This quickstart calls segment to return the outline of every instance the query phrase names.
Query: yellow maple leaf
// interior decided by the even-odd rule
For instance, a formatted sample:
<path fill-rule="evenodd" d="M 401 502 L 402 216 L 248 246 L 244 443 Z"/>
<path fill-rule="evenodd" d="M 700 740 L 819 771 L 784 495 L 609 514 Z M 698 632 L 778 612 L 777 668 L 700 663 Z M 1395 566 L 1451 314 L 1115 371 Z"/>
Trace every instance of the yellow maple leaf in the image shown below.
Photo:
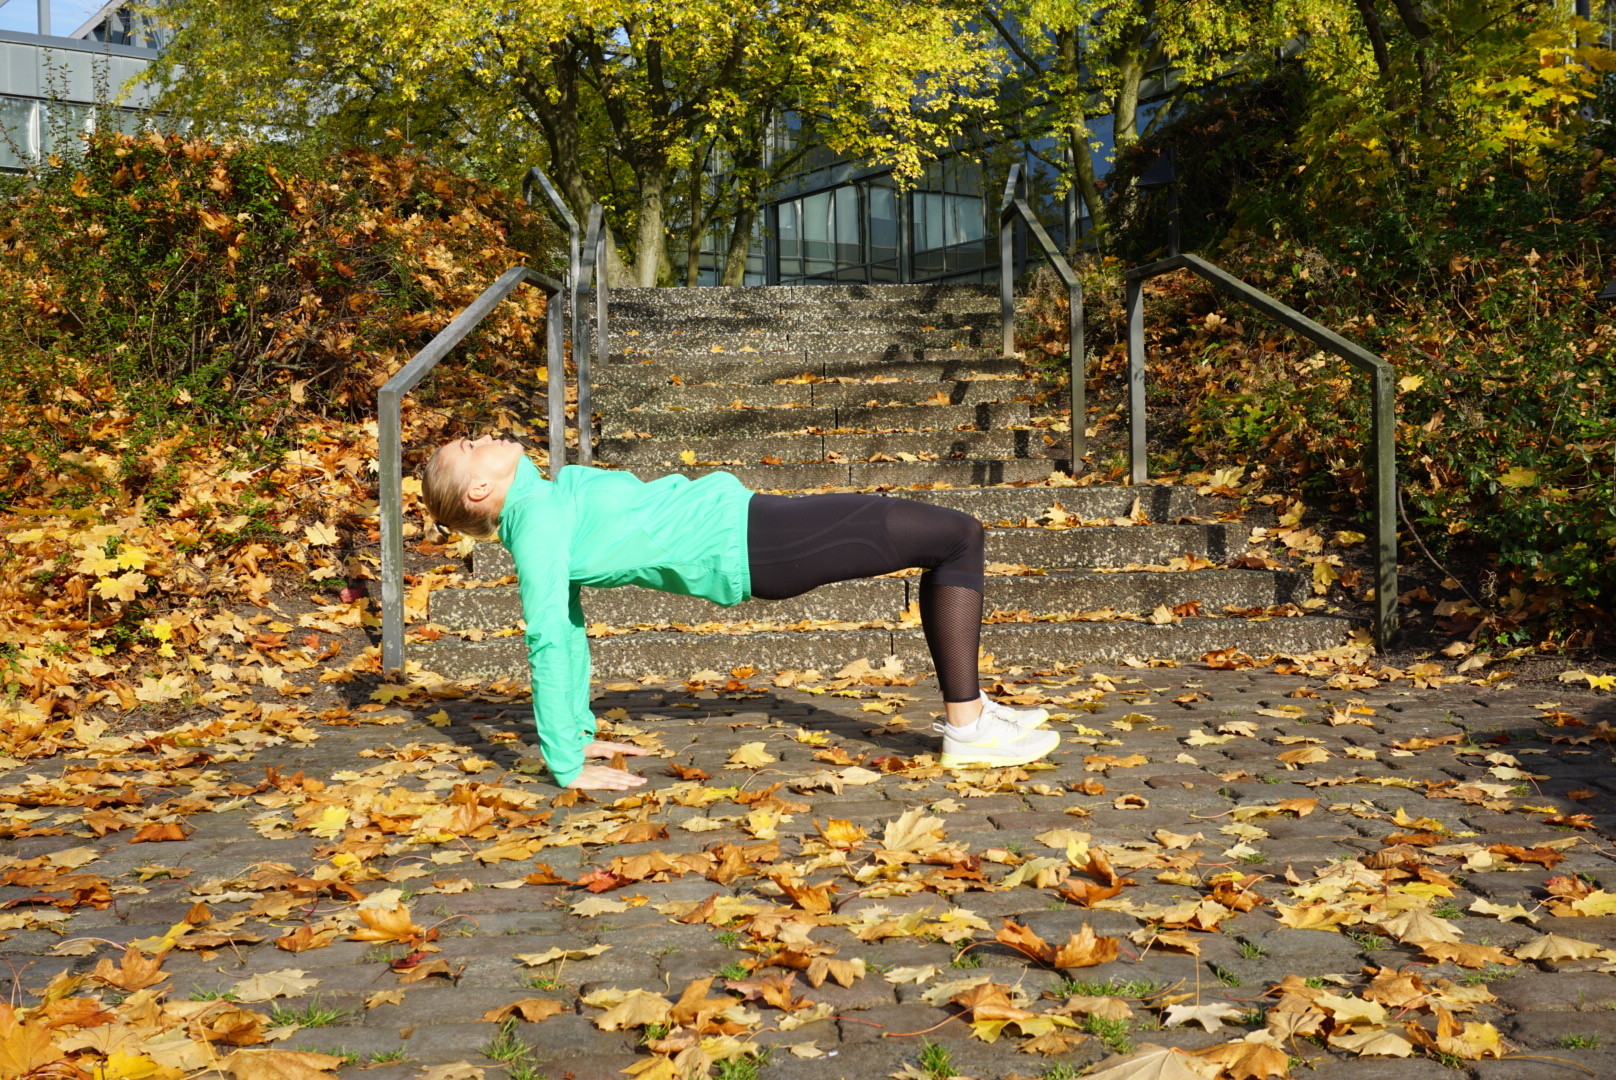
<path fill-rule="evenodd" d="M 1511 488 L 1522 488 L 1534 485 L 1538 480 L 1537 471 L 1519 466 L 1514 466 L 1498 477 L 1498 481 L 1501 486 Z"/>
<path fill-rule="evenodd" d="M 160 678 L 144 677 L 141 686 L 133 692 L 138 700 L 156 704 L 178 699 L 187 691 L 187 685 L 183 676 L 176 674 L 168 674 Z"/>
<path fill-rule="evenodd" d="M 371 700 L 385 704 L 408 697 L 415 691 L 411 687 L 395 684 L 383 684 L 370 694 Z"/>
<path fill-rule="evenodd" d="M 98 579 L 95 586 L 98 593 L 105 600 L 118 600 L 124 602 L 132 602 L 147 586 L 147 577 L 142 573 L 134 569 L 115 577 L 103 577 Z"/>
<path fill-rule="evenodd" d="M 121 548 L 116 557 L 116 566 L 121 569 L 143 569 L 152 559 L 151 553 L 140 547 L 131 545 Z"/>
<path fill-rule="evenodd" d="M 95 1067 L 92 1074 L 94 1080 L 177 1080 L 185 1074 L 183 1069 L 161 1065 L 145 1055 L 115 1049 L 106 1059 Z"/>
<path fill-rule="evenodd" d="M 426 931 L 415 923 L 407 907 L 402 904 L 391 909 L 361 908 L 357 912 L 366 927 L 351 934 L 348 940 L 382 942 L 412 942 L 420 940 Z"/>
<path fill-rule="evenodd" d="M 686 465 L 694 465 L 697 459 L 694 451 L 686 449 L 680 452 L 679 456 L 682 463 Z"/>
<path fill-rule="evenodd" d="M 759 768 L 774 762 L 778 759 L 765 750 L 763 742 L 751 742 L 743 745 L 733 752 L 727 760 L 727 764 L 750 768 Z"/>

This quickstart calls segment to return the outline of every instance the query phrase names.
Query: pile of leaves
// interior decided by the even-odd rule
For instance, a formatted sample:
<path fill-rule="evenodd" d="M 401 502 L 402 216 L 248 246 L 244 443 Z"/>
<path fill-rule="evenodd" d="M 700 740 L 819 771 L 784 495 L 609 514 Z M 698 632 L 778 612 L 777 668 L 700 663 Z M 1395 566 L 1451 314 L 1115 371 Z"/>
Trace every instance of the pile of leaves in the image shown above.
<path fill-rule="evenodd" d="M 199 444 L 259 441 L 306 408 L 350 418 L 373 415 L 375 390 L 498 274 L 529 257 L 511 248 L 508 232 L 536 224 L 525 208 L 496 191 L 410 156 L 355 151 L 321 158 L 267 144 L 201 142 L 155 133 L 92 136 L 81 152 L 40 169 L 0 205 L 0 375 L 22 392 L 7 399 L 0 427 L 8 501 L 58 493 L 84 501 L 133 495 L 167 502 L 177 497 L 175 452 Z M 459 367 L 490 371 L 533 349 L 543 313 L 543 296 L 526 289 L 497 312 L 456 356 Z"/>
<path fill-rule="evenodd" d="M 269 145 L 217 144 L 154 134 L 96 136 L 75 156 L 50 161 L 0 203 L 0 379 L 10 388 L 0 412 L 0 689 L 47 718 L 70 718 L 101 701 L 123 709 L 200 700 L 215 690 L 201 661 L 210 650 L 242 643 L 248 660 L 327 648 L 288 642 L 286 614 L 262 616 L 285 630 L 231 629 L 227 608 L 269 604 L 277 584 L 332 589 L 375 574 L 375 390 L 499 274 L 515 264 L 546 265 L 511 245 L 513 234 L 550 242 L 527 208 L 495 190 L 410 156 L 355 152 L 317 158 Z M 428 450 L 445 425 L 502 418 L 498 402 L 541 349 L 546 304 L 538 290 L 521 290 L 424 383 L 406 418 L 405 445 Z M 343 602 L 329 616 L 352 628 L 372 616 Z"/>

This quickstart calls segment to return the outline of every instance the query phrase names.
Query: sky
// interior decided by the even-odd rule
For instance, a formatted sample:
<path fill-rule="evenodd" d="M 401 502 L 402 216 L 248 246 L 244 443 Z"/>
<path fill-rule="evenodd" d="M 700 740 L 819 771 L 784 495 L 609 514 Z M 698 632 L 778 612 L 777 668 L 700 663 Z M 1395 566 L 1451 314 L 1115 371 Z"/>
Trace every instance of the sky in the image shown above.
<path fill-rule="evenodd" d="M 104 4 L 95 0 L 51 0 L 52 33 L 63 36 L 70 34 Z M 19 31 L 29 33 L 37 32 L 37 0 L 0 0 L 0 31 Z"/>

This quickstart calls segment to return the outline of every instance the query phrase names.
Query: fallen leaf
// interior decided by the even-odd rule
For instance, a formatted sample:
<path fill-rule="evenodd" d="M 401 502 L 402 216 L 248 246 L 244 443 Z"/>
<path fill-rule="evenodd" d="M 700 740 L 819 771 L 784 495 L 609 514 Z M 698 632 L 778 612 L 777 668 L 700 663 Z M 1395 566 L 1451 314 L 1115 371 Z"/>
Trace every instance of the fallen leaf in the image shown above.
<path fill-rule="evenodd" d="M 559 1001 L 534 997 L 530 997 L 488 1010 L 480 1018 L 484 1021 L 501 1023 L 519 1014 L 524 1021 L 531 1023 L 541 1022 L 551 1016 L 567 1011 L 567 1006 Z"/>

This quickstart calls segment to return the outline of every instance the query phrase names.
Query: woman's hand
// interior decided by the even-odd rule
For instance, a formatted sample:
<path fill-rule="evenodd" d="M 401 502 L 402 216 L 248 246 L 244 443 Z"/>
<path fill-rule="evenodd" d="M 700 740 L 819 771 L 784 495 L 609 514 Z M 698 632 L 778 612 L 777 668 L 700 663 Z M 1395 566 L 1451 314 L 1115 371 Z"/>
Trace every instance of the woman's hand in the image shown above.
<path fill-rule="evenodd" d="M 565 786 L 570 789 L 585 790 L 627 790 L 639 787 L 646 782 L 645 778 L 626 771 L 600 765 L 585 765 L 579 776 Z"/>
<path fill-rule="evenodd" d="M 585 758 L 609 759 L 618 753 L 627 756 L 644 756 L 650 752 L 646 749 L 632 744 L 598 740 L 593 740 L 584 749 L 583 754 Z"/>

